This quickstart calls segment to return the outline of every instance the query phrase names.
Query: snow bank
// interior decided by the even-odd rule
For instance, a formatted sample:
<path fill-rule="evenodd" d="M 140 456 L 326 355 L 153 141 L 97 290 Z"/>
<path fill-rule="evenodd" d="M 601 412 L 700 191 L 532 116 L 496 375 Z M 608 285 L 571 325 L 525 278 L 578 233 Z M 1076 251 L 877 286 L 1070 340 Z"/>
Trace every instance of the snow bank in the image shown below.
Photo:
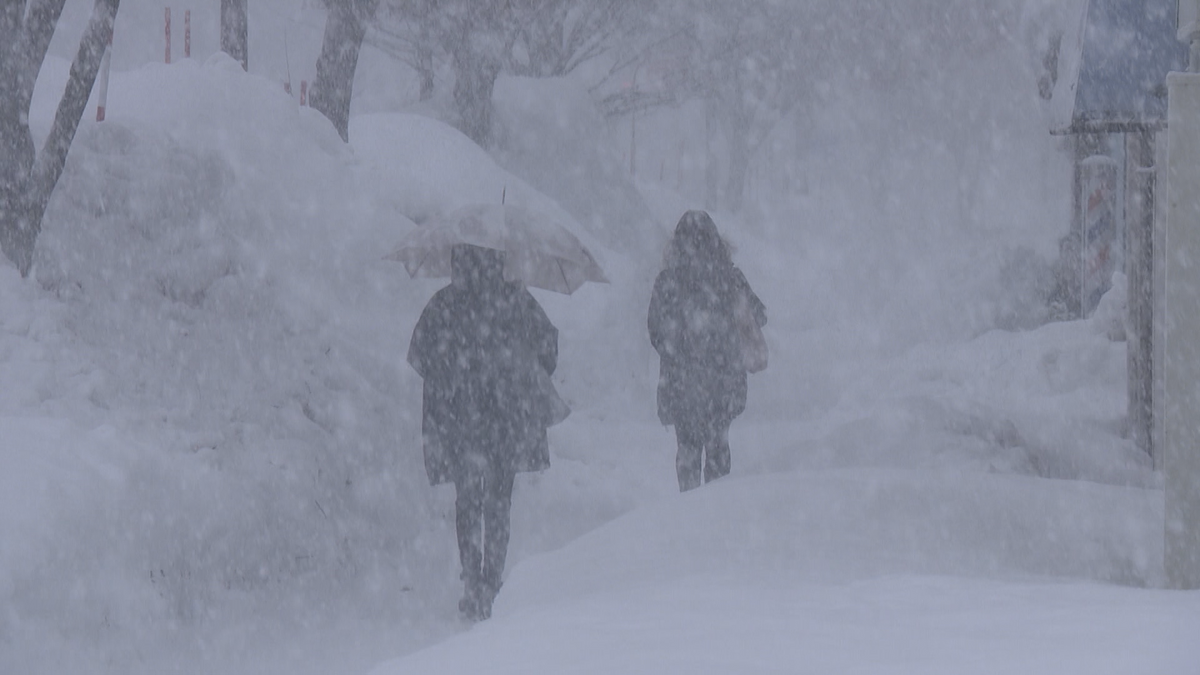
<path fill-rule="evenodd" d="M 530 559 L 513 571 L 497 603 L 496 614 L 501 616 L 548 603 L 569 603 L 595 593 L 653 587 L 690 577 L 733 578 L 783 588 L 802 583 L 840 583 L 896 574 L 913 574 L 1008 579 L 1060 577 L 1141 585 L 1158 583 L 1161 575 L 1162 493 L 1092 484 L 952 471 L 911 471 L 859 469 L 808 472 L 721 481 L 698 491 L 648 505 L 577 539 L 554 553 Z"/>
<path fill-rule="evenodd" d="M 34 287 L 0 264 L 5 309 L 0 341 L 3 419 L 44 419 L 34 428 L 5 425 L 0 473 L 37 486 L 36 477 L 69 493 L 47 512 L 31 500 L 24 532 L 44 532 L 40 544 L 6 546 L 1 671 L 52 672 L 73 662 L 109 663 L 112 670 L 161 669 L 165 653 L 193 654 L 205 640 L 227 648 L 204 656 L 215 670 L 225 670 L 259 645 L 224 628 L 268 616 L 263 643 L 281 640 L 291 631 L 336 631 L 347 613 L 381 617 L 449 591 L 454 575 L 438 575 L 456 560 L 441 498 L 426 487 L 419 449 L 420 383 L 402 360 L 412 323 L 434 286 L 414 282 L 381 255 L 414 225 L 403 213 L 412 207 L 373 193 L 361 178 L 379 170 L 347 148 L 320 114 L 299 107 L 273 83 L 244 73 L 225 56 L 200 64 L 192 61 L 113 74 L 107 122 L 82 124 L 39 240 Z M 112 469 L 107 480 L 75 479 L 57 469 L 80 455 Z M 53 466 L 30 464 L 28 453 L 43 447 L 62 448 Z M 142 639 L 170 648 L 138 649 Z"/>
<path fill-rule="evenodd" d="M 505 202 L 528 208 L 561 220 L 570 227 L 575 219 L 552 200 L 532 188 L 523 180 L 501 168 L 483 149 L 453 127 L 426 116 L 400 113 L 376 113 L 352 118 L 351 131 L 357 156 L 371 162 L 379 170 L 363 178 L 372 179 L 374 191 L 390 197 L 405 208 L 412 219 L 419 223 L 471 204 Z"/>
<path fill-rule="evenodd" d="M 0 373 L 8 384 L 0 394 L 0 417 L 45 419 L 37 428 L 7 426 L 0 467 L 16 481 L 80 487 L 46 513 L 36 499 L 20 510 L 22 540 L 5 549 L 3 587 L 11 609 L 0 622 L 1 668 L 46 673 L 78 663 L 107 662 L 116 671 L 156 670 L 175 654 L 192 655 L 203 670 L 264 670 L 257 658 L 308 634 L 303 652 L 266 670 L 301 661 L 310 672 L 322 647 L 349 626 L 369 637 L 363 655 L 394 641 L 379 628 L 435 608 L 411 634 L 414 641 L 452 626 L 457 567 L 452 520 L 452 492 L 425 484 L 419 444 L 420 382 L 403 361 L 409 335 L 422 306 L 442 282 L 409 280 L 400 265 L 380 259 L 419 220 L 473 201 L 509 199 L 553 213 L 563 209 L 499 166 L 452 128 L 422 117 L 385 114 L 355 118 L 347 147 L 324 118 L 285 95 L 275 82 L 245 73 L 225 56 L 206 60 L 113 73 L 106 123 L 83 122 L 39 239 L 34 286 L 1 265 L 5 310 L 0 325 Z M 626 298 L 650 291 L 626 258 L 592 246 L 615 285 L 586 287 L 570 297 L 538 293 L 562 333 L 560 384 L 580 426 L 560 437 L 595 437 L 587 421 L 630 406 L 630 382 L 641 398 L 653 395 L 653 377 L 640 328 L 647 303 Z M 527 519 L 513 558 L 554 547 L 658 492 L 636 478 L 639 464 L 597 474 L 590 454 L 577 445 L 518 510 L 567 505 L 557 527 Z M 49 446 L 70 450 L 55 467 L 80 454 L 108 468 L 105 480 L 76 479 L 14 450 Z M 35 108 L 50 114 L 55 73 L 47 71 Z M 591 486 L 582 502 L 571 487 L 582 480 Z M 142 639 L 163 647 L 139 650 Z"/>
<path fill-rule="evenodd" d="M 1038 675 L 1123 675 L 1130 672 L 1181 675 L 1192 672 L 1198 654 L 1190 643 L 1200 624 L 1196 596 L 1068 584 L 1015 585 L 973 580 L 913 577 L 894 577 L 838 586 L 803 586 L 781 589 L 717 578 L 695 578 L 659 586 L 592 596 L 571 605 L 540 607 L 492 620 L 432 648 L 373 670 L 372 675 L 562 672 L 603 675 L 616 672 L 632 675 L 684 672 L 705 675 L 827 672 L 931 675 L 1028 673 Z"/>
<path fill-rule="evenodd" d="M 1136 489 L 968 472 L 890 471 L 872 469 L 809 472 L 719 481 L 694 492 L 662 500 L 612 522 L 554 552 L 525 561 L 514 570 L 501 593 L 492 619 L 453 639 L 374 669 L 373 675 L 542 671 L 590 673 L 733 672 L 766 673 L 808 671 L 921 673 L 996 672 L 1063 673 L 1188 672 L 1200 655 L 1190 636 L 1200 627 L 1200 594 L 1137 590 L 1077 580 L 1097 580 L 1138 585 L 1159 579 L 1161 564 L 1162 495 Z"/>
<path fill-rule="evenodd" d="M 774 367 L 752 378 L 747 422 L 733 425 L 734 444 L 744 447 L 739 467 L 750 473 L 863 466 L 936 469 L 949 467 L 1152 488 L 1160 485 L 1148 456 L 1132 444 L 1126 434 L 1126 344 L 1107 338 L 1108 319 L 1101 316 L 1089 321 L 1051 324 L 1034 331 L 1016 333 L 993 331 L 965 343 L 913 348 L 900 359 L 848 359 L 822 332 L 801 333 L 798 341 L 772 343 Z"/>

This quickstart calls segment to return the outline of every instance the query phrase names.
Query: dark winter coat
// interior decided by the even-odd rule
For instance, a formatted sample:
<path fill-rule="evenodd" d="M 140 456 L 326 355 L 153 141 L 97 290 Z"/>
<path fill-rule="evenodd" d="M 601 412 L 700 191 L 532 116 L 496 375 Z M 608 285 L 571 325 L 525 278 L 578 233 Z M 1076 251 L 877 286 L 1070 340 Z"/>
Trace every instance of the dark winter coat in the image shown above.
<path fill-rule="evenodd" d="M 452 253 L 452 284 L 438 291 L 424 309 L 413 332 L 407 360 L 424 379 L 422 426 L 426 467 L 430 483 L 434 485 L 470 476 L 470 462 L 510 472 L 543 470 L 550 465 L 546 429 L 554 421 L 547 396 L 555 396 L 549 377 L 557 366 L 557 330 L 526 288 L 503 280 L 503 257 L 499 252 L 468 246 L 456 246 Z"/>
<path fill-rule="evenodd" d="M 743 274 L 733 265 L 727 245 L 721 239 L 711 218 L 705 212 L 689 211 L 680 221 L 666 254 L 663 269 L 656 279 L 649 309 L 648 326 L 651 341 L 660 357 L 660 380 L 658 390 L 658 413 L 663 424 L 670 425 L 686 419 L 707 419 L 727 424 L 744 411 L 747 397 L 747 379 L 734 312 L 737 303 L 745 302 L 759 328 L 767 323 L 765 307 L 750 287 Z"/>

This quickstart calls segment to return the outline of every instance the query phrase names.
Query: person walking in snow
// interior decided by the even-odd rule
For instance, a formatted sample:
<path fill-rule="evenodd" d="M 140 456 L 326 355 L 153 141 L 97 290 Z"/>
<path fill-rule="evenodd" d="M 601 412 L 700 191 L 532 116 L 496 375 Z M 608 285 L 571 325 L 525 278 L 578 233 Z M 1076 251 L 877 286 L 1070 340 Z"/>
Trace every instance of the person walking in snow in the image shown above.
<path fill-rule="evenodd" d="M 451 249 L 451 283 L 432 297 L 414 327 L 407 360 L 424 380 L 422 430 L 426 468 L 431 485 L 453 482 L 456 489 L 456 528 L 465 591 L 458 608 L 469 620 L 487 619 L 501 584 L 508 544 L 512 490 L 516 472 L 542 470 L 550 466 L 546 428 L 557 421 L 547 396 L 563 407 L 548 377 L 556 369 L 558 332 L 527 288 L 504 280 L 504 252 L 462 244 Z"/>
<path fill-rule="evenodd" d="M 685 492 L 729 473 L 731 466 L 728 432 L 731 422 L 746 409 L 748 370 L 760 370 L 766 366 L 766 347 L 761 331 L 767 320 L 765 308 L 732 260 L 730 249 L 720 236 L 713 220 L 706 212 L 692 210 L 682 215 L 664 255 L 664 268 L 656 278 L 648 314 L 649 339 L 660 356 L 660 379 L 658 389 L 658 415 L 663 424 L 675 426 L 678 447 L 676 465 L 680 490 Z"/>

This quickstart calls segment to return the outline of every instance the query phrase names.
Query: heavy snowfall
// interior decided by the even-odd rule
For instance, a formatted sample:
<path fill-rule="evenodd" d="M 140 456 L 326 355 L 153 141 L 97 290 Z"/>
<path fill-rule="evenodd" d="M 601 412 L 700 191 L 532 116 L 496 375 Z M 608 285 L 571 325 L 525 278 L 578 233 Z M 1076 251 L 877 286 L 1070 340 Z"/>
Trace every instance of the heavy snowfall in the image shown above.
<path fill-rule="evenodd" d="M 461 44 L 419 40 L 424 7 L 464 23 L 462 3 L 379 2 L 359 52 L 346 133 L 299 96 L 312 87 L 329 10 L 317 0 L 249 1 L 249 69 L 220 50 L 220 3 L 173 4 L 172 59 L 165 63 L 164 2 L 123 0 L 116 17 L 103 122 L 94 88 L 44 216 L 29 275 L 0 258 L 0 673 L 304 675 L 442 673 L 1003 673 L 1184 675 L 1200 672 L 1200 592 L 1167 590 L 1163 570 L 1164 476 L 1129 432 L 1125 284 L 1120 270 L 1089 316 L 1065 316 L 1050 301 L 1060 244 L 1071 223 L 1071 154 L 1038 87 L 1054 32 L 1077 20 L 1084 2 L 639 0 L 594 18 L 584 2 L 540 2 L 583 26 L 588 40 L 566 56 L 518 48 L 498 62 L 480 127 L 455 84 L 463 75 Z M 550 468 L 516 475 L 505 580 L 488 620 L 462 618 L 453 485 L 429 486 L 422 457 L 422 380 L 405 359 L 416 320 L 446 279 L 414 278 L 386 255 L 427 221 L 468 205 L 503 201 L 562 222 L 592 253 L 610 283 L 587 283 L 571 294 L 530 290 L 559 331 L 555 385 L 572 414 L 549 431 Z M 689 209 L 707 209 L 767 310 L 768 368 L 749 376 L 747 410 L 731 424 L 732 473 L 681 495 L 675 476 L 676 435 L 655 416 L 660 361 L 646 334 L 651 290 L 675 222 Z M 93 2 L 68 0 L 38 75 L 28 119 L 37 148 L 49 134 Z"/>

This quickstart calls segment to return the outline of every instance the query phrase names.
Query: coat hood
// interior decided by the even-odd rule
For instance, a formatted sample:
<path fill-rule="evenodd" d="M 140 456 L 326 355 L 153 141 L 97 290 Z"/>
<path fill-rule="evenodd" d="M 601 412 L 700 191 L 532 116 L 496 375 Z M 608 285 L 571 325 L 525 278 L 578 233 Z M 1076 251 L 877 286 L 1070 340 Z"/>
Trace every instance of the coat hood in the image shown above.
<path fill-rule="evenodd" d="M 451 248 L 451 281 L 454 286 L 465 288 L 474 288 L 482 286 L 497 286 L 505 283 L 503 273 L 505 257 L 502 251 L 465 244 L 459 244 Z"/>
<path fill-rule="evenodd" d="M 713 265 L 732 264 L 732 257 L 730 247 L 720 235 L 714 222 L 707 212 L 699 210 L 689 210 L 683 214 L 677 225 L 664 257 L 664 268 L 682 267 L 694 264 Z"/>

